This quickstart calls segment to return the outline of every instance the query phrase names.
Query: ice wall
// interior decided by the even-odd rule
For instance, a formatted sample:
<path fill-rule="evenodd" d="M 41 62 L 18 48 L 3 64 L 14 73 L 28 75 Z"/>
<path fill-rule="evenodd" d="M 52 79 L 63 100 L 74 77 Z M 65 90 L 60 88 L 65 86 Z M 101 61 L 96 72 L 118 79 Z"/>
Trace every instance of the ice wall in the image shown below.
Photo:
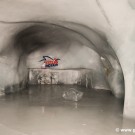
<path fill-rule="evenodd" d="M 125 116 L 131 117 L 135 117 L 135 109 L 134 102 L 135 104 L 134 95 L 135 95 L 134 90 L 134 57 L 135 53 L 134 52 L 135 48 L 134 44 L 135 22 L 134 2 L 130 0 L 100 0 L 90 0 L 92 1 L 86 0 L 81 1 L 79 0 L 60 0 L 52 1 L 54 0 L 45 1 L 41 0 L 25 1 L 27 0 L 19 1 L 5 1 L 0 2 L 1 7 L 0 10 L 1 15 L 0 20 L 9 21 L 24 21 L 24 20 L 28 21 L 32 20 L 39 21 L 44 21 L 53 22 L 55 19 L 55 23 L 61 21 L 65 22 L 65 21 L 78 23 L 94 29 L 97 29 L 99 33 L 103 33 L 111 46 L 114 50 L 119 60 L 123 70 L 125 82 L 125 101 L 124 112 Z M 1 33 L 0 42 L 0 47 L 2 50 L 5 46 L 9 46 L 8 48 L 12 50 L 12 48 L 10 48 L 11 40 L 8 40 L 16 30 L 20 29 L 20 26 L 10 25 L 6 25 L 2 23 L 0 26 Z M 16 61 L 18 54 L 14 53 L 9 54 L 11 61 Z M 7 79 L 5 80 L 2 78 L 4 74 L 5 68 L 2 63 L 1 67 L 2 71 L 1 75 L 1 79 L 4 83 Z M 86 38 L 89 39 L 87 29 L 80 30 Z M 16 64 L 10 64 L 13 72 L 16 68 Z M 9 66 L 7 66 L 7 71 L 12 77 L 14 73 L 10 72 Z M 67 27 L 77 31 L 75 27 L 64 24 Z M 4 61 L 4 65 L 6 59 L 2 54 L 1 61 Z M 105 47 L 103 45 L 100 50 L 100 53 L 103 54 L 102 51 L 105 52 L 101 49 Z M 105 54 L 104 57 L 109 57 L 107 56 L 111 54 L 109 53 Z M 7 75 L 10 79 L 7 80 L 14 81 L 10 77 L 10 75 Z M 115 73 L 113 77 L 118 77 Z M 118 70 L 120 68 L 114 68 Z M 93 50 L 96 48 L 94 46 Z M 11 51 L 6 51 L 9 52 Z"/>
<path fill-rule="evenodd" d="M 1 62 L 3 62 L 1 66 L 2 70 L 4 70 L 3 74 L 1 74 L 2 81 L 0 83 L 3 88 L 8 85 L 16 84 L 26 82 L 27 75 L 28 73 L 27 68 L 41 68 L 42 63 L 38 61 L 42 58 L 43 55 L 53 56 L 60 59 L 58 67 L 55 67 L 55 69 L 76 69 L 80 68 L 91 69 L 93 74 L 93 88 L 110 90 L 110 88 L 108 84 L 105 71 L 101 59 L 99 52 L 96 52 L 96 46 L 94 50 L 94 45 L 88 40 L 84 37 L 78 33 L 72 30 L 55 25 L 37 23 L 37 24 L 30 23 L 30 24 L 26 23 L 22 23 L 20 24 L 14 24 L 7 25 L 6 23 L 7 28 L 5 32 L 9 37 L 8 43 L 1 49 Z M 98 42 L 102 42 L 101 38 L 97 36 Z M 6 77 L 4 72 L 9 72 L 7 76 Z M 6 67 L 8 68 L 5 68 L 5 63 L 7 64 Z M 11 77 L 12 79 L 8 78 Z M 5 38 L 8 39 L 8 37 Z M 10 25 L 10 30 L 9 28 Z M 95 40 L 96 42 L 96 37 Z M 14 66 L 13 68 L 11 67 Z M 5 80 L 2 79 L 4 78 Z"/>

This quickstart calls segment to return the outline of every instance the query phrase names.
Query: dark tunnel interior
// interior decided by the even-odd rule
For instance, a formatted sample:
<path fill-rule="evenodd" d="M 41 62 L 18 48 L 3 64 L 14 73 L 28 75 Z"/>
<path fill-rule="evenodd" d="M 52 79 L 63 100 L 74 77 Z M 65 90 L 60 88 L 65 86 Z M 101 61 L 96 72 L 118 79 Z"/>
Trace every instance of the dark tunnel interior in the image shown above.
<path fill-rule="evenodd" d="M 135 99 L 134 97 L 135 93 L 134 89 L 135 85 L 135 60 L 134 62 L 135 48 L 134 44 L 135 42 L 135 4 L 134 0 L 83 0 L 55 0 L 19 0 L 21 1 L 0 0 L 0 30 L 1 34 L 0 39 L 0 135 L 110 135 L 131 134 L 135 133 Z"/>
<path fill-rule="evenodd" d="M 19 107 L 22 106 L 25 111 L 28 106 L 33 107 L 40 113 L 38 109 L 41 106 L 41 113 L 46 115 L 49 119 L 50 112 L 50 108 L 53 116 L 55 112 L 58 117 L 57 112 L 61 110 L 60 116 L 61 115 L 60 120 L 65 119 L 69 125 L 72 125 L 71 122 L 75 124 L 81 124 L 76 122 L 68 121 L 68 117 L 64 118 L 64 116 L 68 113 L 71 118 L 80 117 L 80 111 L 84 116 L 80 122 L 84 121 L 83 126 L 91 124 L 91 122 L 87 121 L 88 118 L 94 121 L 98 124 L 106 117 L 104 116 L 114 113 L 116 117 L 107 119 L 113 119 L 117 125 L 121 124 L 122 120 L 124 93 L 124 76 L 118 59 L 114 51 L 109 44 L 104 34 L 98 31 L 79 24 L 68 22 L 59 24 L 39 23 L 26 23 L 19 24 L 18 28 L 11 37 L 11 42 L 10 46 L 3 48 L 0 54 L 2 56 L 8 56 L 9 60 L 13 62 L 15 66 L 12 68 L 14 75 L 10 84 L 7 80 L 4 89 L 6 96 L 0 98 L 0 100 L 6 101 L 6 106 L 13 106 L 13 110 L 23 109 Z M 55 67 L 41 68 L 44 61 L 40 61 L 44 56 L 48 56 L 52 58 L 59 58 L 58 65 Z M 29 112 L 25 112 L 26 116 L 32 114 L 32 121 L 35 121 L 35 116 L 41 119 L 43 115 L 37 116 L 36 112 L 32 112 L 28 109 Z M 54 126 L 60 119 L 55 118 Z M 101 113 L 103 117 L 97 117 L 97 113 Z M 50 127 L 52 123 L 50 120 L 46 120 L 49 122 L 48 127 Z M 40 121 L 42 124 L 46 125 L 45 121 Z M 34 130 L 33 128 L 27 125 L 29 129 Z M 7 123 L 8 122 L 1 118 L 3 122 Z M 69 129 L 64 127 L 66 132 Z M 13 118 L 17 118 L 12 113 Z M 12 121 L 10 117 L 7 118 Z M 40 124 L 42 130 L 44 129 Z M 113 128 L 116 125 L 112 125 Z M 101 125 L 100 128 L 104 128 Z M 12 125 L 14 128 L 15 124 Z M 1 114 L 5 111 L 3 110 Z M 48 133 L 51 132 L 47 130 Z"/>
<path fill-rule="evenodd" d="M 61 59 L 60 63 L 58 67 L 56 67 L 57 70 L 86 69 L 90 70 L 94 74 L 92 80 L 93 85 L 92 88 L 111 90 L 115 97 L 122 98 L 124 97 L 124 79 L 121 67 L 118 59 L 115 53 L 107 41 L 103 34 L 96 32 L 96 31 L 78 24 L 70 23 L 68 22 L 66 26 L 64 26 L 66 23 L 62 26 L 54 24 L 50 24 L 46 23 L 42 24 L 40 23 L 36 24 L 32 24 L 24 27 L 20 30 L 15 33 L 13 37 L 13 44 L 11 44 L 10 53 L 15 53 L 17 57 L 17 62 L 16 71 L 19 77 L 19 87 L 25 86 L 27 84 L 28 80 L 29 69 L 34 68 L 41 68 L 41 64 L 39 61 L 43 55 L 52 55 Z M 15 85 L 10 86 L 8 84 L 6 87 L 7 93 L 13 90 L 9 90 Z M 4 55 L 7 53 L 8 49 L 4 48 L 1 54 Z M 101 83 L 96 83 L 98 81 Z M 88 76 L 90 75 L 88 72 Z"/>

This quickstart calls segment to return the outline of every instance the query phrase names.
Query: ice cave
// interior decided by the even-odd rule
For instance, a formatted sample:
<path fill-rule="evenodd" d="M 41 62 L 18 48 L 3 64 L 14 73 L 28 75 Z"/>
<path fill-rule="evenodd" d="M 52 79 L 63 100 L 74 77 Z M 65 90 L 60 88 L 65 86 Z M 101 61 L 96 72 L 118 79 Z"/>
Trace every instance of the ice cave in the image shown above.
<path fill-rule="evenodd" d="M 124 133 L 135 133 L 134 121 L 135 117 L 135 101 L 134 96 L 135 80 L 134 73 L 135 63 L 134 59 L 135 55 L 135 4 L 134 0 L 77 0 L 19 0 L 21 1 L 0 0 L 0 30 L 1 34 L 0 39 L 0 122 L 0 134 L 4 135 L 8 134 L 13 135 L 88 135 L 92 134 L 99 135 L 112 135 Z"/>

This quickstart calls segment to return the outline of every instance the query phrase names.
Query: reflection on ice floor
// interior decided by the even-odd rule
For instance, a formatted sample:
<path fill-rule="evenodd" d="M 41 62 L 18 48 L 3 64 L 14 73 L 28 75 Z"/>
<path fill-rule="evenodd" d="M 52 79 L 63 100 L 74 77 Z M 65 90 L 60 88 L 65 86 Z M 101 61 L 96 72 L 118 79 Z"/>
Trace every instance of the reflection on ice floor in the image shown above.
<path fill-rule="evenodd" d="M 0 135 L 91 135 L 89 134 L 98 135 L 112 135 L 119 134 L 114 130 L 117 128 L 122 128 L 123 124 L 122 112 L 123 110 L 123 101 L 117 99 L 108 91 L 102 91 L 104 90 L 99 91 L 89 90 L 85 88 L 78 86 L 71 86 L 69 85 L 65 86 L 59 85 L 35 86 L 33 85 L 23 92 L 15 94 L 9 95 L 4 96 L 0 98 Z M 63 100 L 62 95 L 63 91 L 72 87 L 84 92 L 83 98 L 77 102 Z"/>

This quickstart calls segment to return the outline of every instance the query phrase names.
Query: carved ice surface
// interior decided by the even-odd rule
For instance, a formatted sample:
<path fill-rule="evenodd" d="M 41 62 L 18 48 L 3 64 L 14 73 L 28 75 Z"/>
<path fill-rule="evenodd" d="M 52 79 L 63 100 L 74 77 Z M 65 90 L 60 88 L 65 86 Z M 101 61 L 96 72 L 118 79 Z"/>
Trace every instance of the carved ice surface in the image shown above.
<path fill-rule="evenodd" d="M 73 88 L 72 88 L 68 89 L 68 90 L 63 92 L 63 95 L 62 95 L 64 99 L 74 101 L 78 101 L 82 99 L 83 93 L 84 92 L 81 92 Z"/>
<path fill-rule="evenodd" d="M 97 88 L 101 87 L 104 82 L 106 82 L 114 92 L 112 93 L 117 94 L 121 89 L 124 94 L 123 88 L 125 84 L 125 95 L 124 116 L 135 116 L 135 93 L 134 89 L 135 83 L 135 64 L 134 60 L 135 54 L 135 13 L 134 9 L 135 5 L 135 0 L 85 0 L 84 1 L 78 0 L 73 1 L 61 0 L 51 1 L 35 0 L 23 0 L 10 2 L 7 0 L 3 1 L 1 0 L 0 3 L 1 7 L 0 12 L 0 29 L 1 33 L 0 42 L 0 86 L 3 90 L 6 86 L 11 86 L 25 80 L 26 83 L 27 72 L 27 68 L 32 68 L 41 67 L 42 63 L 38 62 L 43 55 L 49 55 L 58 56 L 61 60 L 58 67 L 60 69 L 64 69 L 81 68 L 92 69 L 92 87 Z M 120 67 L 120 73 L 116 67 L 112 68 L 112 73 L 105 65 L 104 68 L 100 58 L 101 56 L 105 58 L 107 63 L 112 63 L 109 56 L 116 60 Z M 120 77 L 123 71 L 124 77 Z M 44 79 L 40 81 L 44 84 Z M 109 65 L 113 67 L 113 63 Z M 52 78 L 52 82 L 56 81 Z"/>

